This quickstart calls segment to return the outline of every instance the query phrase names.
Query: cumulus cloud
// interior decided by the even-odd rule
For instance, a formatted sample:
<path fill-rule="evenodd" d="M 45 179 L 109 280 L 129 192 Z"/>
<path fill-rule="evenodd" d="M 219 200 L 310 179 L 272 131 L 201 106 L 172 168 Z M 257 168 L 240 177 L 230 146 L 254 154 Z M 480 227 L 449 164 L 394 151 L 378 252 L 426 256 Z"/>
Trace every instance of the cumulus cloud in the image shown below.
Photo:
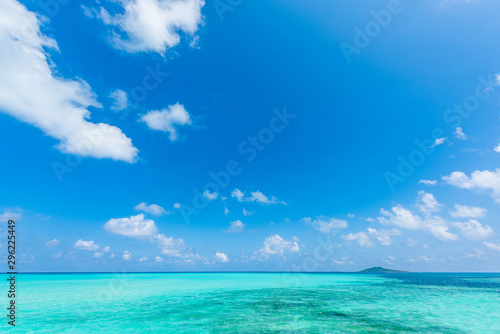
<path fill-rule="evenodd" d="M 471 240 L 483 240 L 488 238 L 492 236 L 494 232 L 491 227 L 487 225 L 483 225 L 476 220 L 471 219 L 467 222 L 461 223 L 460 222 L 454 223 L 454 226 L 458 228 L 465 237 Z"/>
<path fill-rule="evenodd" d="M 196 254 L 192 254 L 191 250 L 187 248 L 183 239 L 176 239 L 172 237 L 168 237 L 163 234 L 158 233 L 158 230 L 153 220 L 144 219 L 144 214 L 141 214 L 128 218 L 110 219 L 103 227 L 106 231 L 116 234 L 128 237 L 139 238 L 150 242 L 157 245 L 161 250 L 163 254 L 173 257 L 179 257 L 192 259 L 201 258 Z"/>
<path fill-rule="evenodd" d="M 168 214 L 170 212 L 168 212 L 162 207 L 156 204 L 152 204 L 148 205 L 145 201 L 140 203 L 133 208 L 137 211 L 142 211 L 156 216 L 160 216 L 164 214 Z"/>
<path fill-rule="evenodd" d="M 122 90 L 118 89 L 114 91 L 109 95 L 112 100 L 113 98 L 113 104 L 110 108 L 115 111 L 120 111 L 126 109 L 128 106 L 128 96 L 126 92 Z"/>
<path fill-rule="evenodd" d="M 129 251 L 125 251 L 122 256 L 122 258 L 126 261 L 131 261 L 133 256 L 133 254 Z"/>
<path fill-rule="evenodd" d="M 283 201 L 279 201 L 276 197 L 273 196 L 269 197 L 265 195 L 260 191 L 256 191 L 250 192 L 250 196 L 245 196 L 245 193 L 238 189 L 236 189 L 231 193 L 231 197 L 236 198 L 237 198 L 238 201 L 243 202 L 256 202 L 265 205 L 278 204 L 278 203 L 286 205 L 287 204 Z"/>
<path fill-rule="evenodd" d="M 480 190 L 490 192 L 491 195 L 496 202 L 500 203 L 500 168 L 493 171 L 473 171 L 470 177 L 464 173 L 459 171 L 454 172 L 447 176 L 444 176 L 443 179 L 446 183 L 462 189 L 476 190 Z"/>
<path fill-rule="evenodd" d="M 379 230 L 372 228 L 367 228 L 367 232 L 352 233 L 342 236 L 343 239 L 349 241 L 357 241 L 360 246 L 368 247 L 373 246 L 372 238 L 377 239 L 380 244 L 384 246 L 388 246 L 392 245 L 393 241 L 391 237 L 400 235 L 401 233 L 398 229 L 388 230 Z"/>
<path fill-rule="evenodd" d="M 92 241 L 85 241 L 81 239 L 80 239 L 74 244 L 74 248 L 77 249 L 91 251 L 95 251 L 99 249 L 99 246 Z"/>
<path fill-rule="evenodd" d="M 333 218 L 329 219 L 324 219 L 322 218 L 313 220 L 308 217 L 301 219 L 305 224 L 313 226 L 314 228 L 322 233 L 330 233 L 335 234 L 339 229 L 343 229 L 348 227 L 348 221 Z"/>
<path fill-rule="evenodd" d="M 56 239 L 53 239 L 45 243 L 45 246 L 49 247 L 49 248 L 57 246 L 60 244 L 60 241 Z"/>
<path fill-rule="evenodd" d="M 458 235 L 449 232 L 449 223 L 441 217 L 431 214 L 439 209 L 440 205 L 432 195 L 424 192 L 419 192 L 419 196 L 417 199 L 417 206 L 423 214 L 422 217 L 399 205 L 394 206 L 390 211 L 381 209 L 382 216 L 377 218 L 380 223 L 387 226 L 392 225 L 405 229 L 412 230 L 419 230 L 430 233 L 439 240 L 446 241 L 453 241 L 458 239 Z"/>
<path fill-rule="evenodd" d="M 87 120 L 91 117 L 89 107 L 101 108 L 90 86 L 82 80 L 73 80 L 54 75 L 53 66 L 48 57 L 46 49 L 57 50 L 57 43 L 40 32 L 40 21 L 36 14 L 27 10 L 23 5 L 14 0 L 5 0 L 0 3 L 0 81 L 0 111 L 38 128 L 60 142 L 56 147 L 62 152 L 97 158 L 108 158 L 132 163 L 136 160 L 138 150 L 132 145 L 132 141 L 118 128 L 105 123 L 94 123 Z"/>
<path fill-rule="evenodd" d="M 420 184 L 428 185 L 429 186 L 434 186 L 438 184 L 437 180 L 420 180 L 419 183 Z"/>
<path fill-rule="evenodd" d="M 129 237 L 148 237 L 152 236 L 157 232 L 157 228 L 153 220 L 143 219 L 145 218 L 144 214 L 140 214 L 135 216 L 131 216 L 130 218 L 125 218 L 111 219 L 102 227 L 107 231 L 112 233 Z"/>
<path fill-rule="evenodd" d="M 487 212 L 487 210 L 483 208 L 464 205 L 460 205 L 456 204 L 454 206 L 455 210 L 450 212 L 450 215 L 454 218 L 480 218 L 485 216 Z"/>
<path fill-rule="evenodd" d="M 180 209 L 181 206 L 180 203 L 176 203 L 172 206 L 176 209 Z"/>
<path fill-rule="evenodd" d="M 186 256 L 182 253 L 187 248 L 183 239 L 175 239 L 172 237 L 167 237 L 162 234 L 157 234 L 155 237 L 161 250 L 163 254 L 170 256 L 179 257 Z"/>
<path fill-rule="evenodd" d="M 466 140 L 467 138 L 467 137 L 463 131 L 461 127 L 457 127 L 454 133 L 455 137 L 461 140 Z"/>
<path fill-rule="evenodd" d="M 165 109 L 159 110 L 153 110 L 148 112 L 140 117 L 140 121 L 145 122 L 150 129 L 169 133 L 169 138 L 172 142 L 178 139 L 178 134 L 177 130 L 179 126 L 192 125 L 191 119 L 189 114 L 186 110 L 183 105 L 177 103 L 174 105 L 172 105 Z"/>
<path fill-rule="evenodd" d="M 211 193 L 209 190 L 205 190 L 203 194 L 203 196 L 207 198 L 210 201 L 217 199 L 217 198 L 219 194 L 216 192 Z"/>
<path fill-rule="evenodd" d="M 229 233 L 238 233 L 242 232 L 245 225 L 241 220 L 238 220 L 230 222 L 230 227 L 226 230 L 224 230 L 224 232 Z"/>
<path fill-rule="evenodd" d="M 137 261 L 141 262 L 145 262 L 148 261 L 148 257 L 144 256 L 138 259 L 140 260 Z"/>
<path fill-rule="evenodd" d="M 86 10 L 87 15 L 98 18 L 109 27 L 111 43 L 113 47 L 133 53 L 142 52 L 156 52 L 163 55 L 169 49 L 179 44 L 181 39 L 180 33 L 186 34 L 196 41 L 196 33 L 202 22 L 201 8 L 206 4 L 204 0 L 123 0 L 118 3 L 122 8 L 122 12 L 115 15 L 111 14 L 101 6 L 99 10 Z"/>
<path fill-rule="evenodd" d="M 103 252 L 110 252 L 110 248 L 111 247 L 107 246 L 103 248 L 102 251 Z"/>
<path fill-rule="evenodd" d="M 236 189 L 232 191 L 231 196 L 231 197 L 236 198 L 237 198 L 238 201 L 242 202 L 244 197 L 244 193 L 240 190 L 238 189 Z"/>
<path fill-rule="evenodd" d="M 417 206 L 422 213 L 426 214 L 439 211 L 442 206 L 435 198 L 433 194 L 425 192 L 426 191 L 419 191 L 418 194 L 417 202 Z"/>
<path fill-rule="evenodd" d="M 500 144 L 498 144 L 498 145 L 494 147 L 494 151 L 498 153 L 500 153 Z"/>
<path fill-rule="evenodd" d="M 271 255 L 277 255 L 282 256 L 286 251 L 293 252 L 299 252 L 300 250 L 299 246 L 297 241 L 291 241 L 283 239 L 282 237 L 276 234 L 265 239 L 263 243 L 263 247 L 257 252 L 266 259 Z"/>
<path fill-rule="evenodd" d="M 215 260 L 216 262 L 225 263 L 229 262 L 229 259 L 225 253 L 220 252 L 216 252 L 215 256 Z"/>
<path fill-rule="evenodd" d="M 161 263 L 164 262 L 164 259 L 159 256 L 156 256 L 155 258 L 155 262 L 157 263 Z"/>

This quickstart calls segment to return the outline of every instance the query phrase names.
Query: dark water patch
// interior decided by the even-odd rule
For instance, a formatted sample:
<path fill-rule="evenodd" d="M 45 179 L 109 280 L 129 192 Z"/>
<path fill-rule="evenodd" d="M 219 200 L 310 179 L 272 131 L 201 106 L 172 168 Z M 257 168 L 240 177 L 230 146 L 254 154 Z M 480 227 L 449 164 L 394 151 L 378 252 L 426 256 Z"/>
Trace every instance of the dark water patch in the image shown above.
<path fill-rule="evenodd" d="M 500 291 L 500 279 L 500 274 L 476 274 L 436 273 L 405 273 L 401 274 L 379 274 L 383 277 L 393 279 L 398 279 L 402 284 L 417 285 L 425 286 L 426 285 L 453 287 L 478 288 L 483 289 L 495 289 Z M 392 282 L 384 284 L 393 284 Z"/>

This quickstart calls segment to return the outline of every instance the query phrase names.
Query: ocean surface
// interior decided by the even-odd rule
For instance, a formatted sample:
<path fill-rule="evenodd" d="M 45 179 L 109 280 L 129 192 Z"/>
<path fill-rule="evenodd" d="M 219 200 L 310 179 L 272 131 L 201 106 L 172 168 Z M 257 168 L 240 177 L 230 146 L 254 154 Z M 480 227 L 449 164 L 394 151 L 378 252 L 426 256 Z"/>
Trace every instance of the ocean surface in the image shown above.
<path fill-rule="evenodd" d="M 17 318 L 14 330 L 7 325 L 7 318 L 3 315 L 0 332 L 39 333 L 339 333 L 472 333 L 489 334 L 500 333 L 500 274 L 339 274 L 209 273 L 117 274 L 21 274 L 17 276 Z M 1 293 L 2 305 L 7 305 L 6 293 Z"/>

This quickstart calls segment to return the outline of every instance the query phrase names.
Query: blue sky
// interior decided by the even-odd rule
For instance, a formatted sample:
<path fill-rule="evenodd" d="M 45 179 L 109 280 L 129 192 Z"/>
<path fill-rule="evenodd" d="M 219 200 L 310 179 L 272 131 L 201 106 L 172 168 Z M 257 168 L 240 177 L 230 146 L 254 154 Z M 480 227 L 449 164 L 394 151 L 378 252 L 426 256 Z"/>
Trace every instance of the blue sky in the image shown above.
<path fill-rule="evenodd" d="M 62 2 L 5 0 L 0 6 L 0 124 L 1 172 L 0 213 L 2 220 L 17 219 L 19 271 L 134 271 L 247 270 L 350 271 L 378 265 L 417 271 L 498 271 L 500 246 L 500 136 L 499 132 L 500 82 L 499 44 L 494 35 L 500 28 L 497 16 L 500 4 L 492 0 L 457 1 L 340 1 L 328 4 L 321 1 L 173 1 L 145 0 Z"/>

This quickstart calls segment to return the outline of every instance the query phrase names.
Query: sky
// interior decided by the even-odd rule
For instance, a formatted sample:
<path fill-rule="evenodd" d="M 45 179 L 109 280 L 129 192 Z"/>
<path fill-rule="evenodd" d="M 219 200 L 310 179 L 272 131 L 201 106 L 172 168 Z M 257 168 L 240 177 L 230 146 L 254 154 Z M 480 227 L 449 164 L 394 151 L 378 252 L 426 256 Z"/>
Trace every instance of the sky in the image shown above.
<path fill-rule="evenodd" d="M 500 31 L 500 2 L 492 0 L 361 1 L 235 0 L 125 0 L 119 1 L 1 0 L 0 9 L 0 148 L 4 162 L 0 165 L 0 245 L 6 252 L 8 219 L 16 220 L 18 271 L 30 272 L 219 271 L 354 271 L 376 266 L 414 271 L 497 272 L 500 264 L 500 60 L 500 44 L 494 32 Z"/>

